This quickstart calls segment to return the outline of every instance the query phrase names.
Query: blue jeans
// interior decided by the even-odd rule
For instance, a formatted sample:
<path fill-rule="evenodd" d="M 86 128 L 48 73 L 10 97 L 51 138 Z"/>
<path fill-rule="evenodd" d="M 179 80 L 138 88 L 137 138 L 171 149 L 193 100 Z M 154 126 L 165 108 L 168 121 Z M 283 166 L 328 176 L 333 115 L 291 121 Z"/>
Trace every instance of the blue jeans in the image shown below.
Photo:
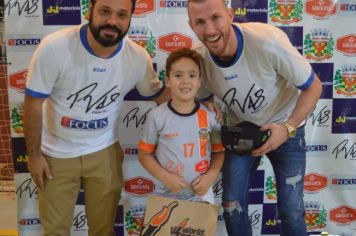
<path fill-rule="evenodd" d="M 305 168 L 306 164 L 305 142 L 304 135 L 304 127 L 297 129 L 297 135 L 287 141 L 275 150 L 267 154 L 273 168 L 276 180 L 277 190 L 277 197 L 278 215 L 281 222 L 281 236 L 303 236 L 307 235 L 306 229 L 304 204 L 303 197 Z M 248 214 L 248 191 L 253 175 L 259 164 L 261 158 L 248 156 L 241 156 L 234 154 L 227 154 L 225 160 L 222 173 L 223 179 L 223 196 L 224 216 L 226 228 L 229 236 L 252 236 L 252 231 Z"/>

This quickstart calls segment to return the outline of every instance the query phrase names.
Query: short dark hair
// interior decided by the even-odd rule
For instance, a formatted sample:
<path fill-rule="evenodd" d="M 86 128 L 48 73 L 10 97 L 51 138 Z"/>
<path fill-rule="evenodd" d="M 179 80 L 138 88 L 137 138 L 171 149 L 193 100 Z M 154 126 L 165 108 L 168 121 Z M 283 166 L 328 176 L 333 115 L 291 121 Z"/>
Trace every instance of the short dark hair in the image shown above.
<path fill-rule="evenodd" d="M 196 51 L 189 48 L 182 48 L 180 49 L 174 50 L 174 51 L 170 53 L 166 60 L 166 75 L 168 78 L 172 67 L 172 66 L 174 63 L 182 58 L 188 58 L 194 61 L 194 63 L 198 66 L 199 70 L 199 78 L 201 75 L 201 56 Z"/>
<path fill-rule="evenodd" d="M 131 15 L 135 10 L 136 0 L 131 0 L 132 4 Z M 90 0 L 90 1 L 92 5 L 93 8 L 96 2 L 96 0 Z"/>

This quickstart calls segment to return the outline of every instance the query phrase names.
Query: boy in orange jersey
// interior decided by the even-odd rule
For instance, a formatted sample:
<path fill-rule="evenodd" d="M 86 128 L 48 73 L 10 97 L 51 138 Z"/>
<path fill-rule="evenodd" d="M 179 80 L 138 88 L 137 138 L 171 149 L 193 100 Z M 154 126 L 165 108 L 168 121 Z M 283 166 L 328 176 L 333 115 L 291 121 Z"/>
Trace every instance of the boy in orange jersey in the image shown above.
<path fill-rule="evenodd" d="M 206 107 L 195 100 L 195 96 L 201 84 L 201 79 L 200 56 L 193 50 L 185 48 L 172 52 L 167 59 L 166 63 L 167 85 L 171 90 L 172 99 L 169 101 L 152 110 L 148 117 L 139 142 L 138 147 L 139 151 L 138 156 L 139 161 L 148 172 L 160 181 L 155 186 L 155 193 L 163 196 L 180 199 L 204 201 L 213 203 L 214 199 L 212 187 L 221 169 L 224 159 L 224 150 L 220 136 L 220 124 L 216 121 L 214 112 L 209 111 Z"/>

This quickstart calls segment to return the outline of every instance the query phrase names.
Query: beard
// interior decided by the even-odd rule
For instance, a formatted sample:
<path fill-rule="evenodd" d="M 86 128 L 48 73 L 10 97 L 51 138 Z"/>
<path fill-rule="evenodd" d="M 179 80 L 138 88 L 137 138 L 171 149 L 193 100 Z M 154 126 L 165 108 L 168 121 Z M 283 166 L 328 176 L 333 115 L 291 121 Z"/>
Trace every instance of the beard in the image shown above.
<path fill-rule="evenodd" d="M 117 45 L 126 35 L 128 31 L 128 28 L 127 30 L 123 32 L 117 27 L 109 24 L 103 25 L 97 27 L 93 24 L 93 20 L 92 18 L 93 14 L 91 14 L 91 16 L 89 20 L 89 27 L 93 36 L 95 39 L 101 46 L 106 47 L 111 47 Z M 105 29 L 111 30 L 117 33 L 118 35 L 119 36 L 107 35 L 102 35 L 101 32 L 103 30 L 107 30 Z"/>
<path fill-rule="evenodd" d="M 227 60 L 231 59 L 236 52 L 234 54 L 230 55 L 231 54 L 230 50 L 231 46 L 229 43 L 230 35 L 235 32 L 231 31 L 233 30 L 230 30 L 226 33 L 221 35 L 219 40 L 218 45 L 211 45 L 207 39 L 206 38 L 202 38 L 201 40 L 206 47 L 207 47 L 209 51 L 213 56 L 217 57 L 222 60 Z M 228 57 L 232 56 L 231 57 L 231 58 Z"/>

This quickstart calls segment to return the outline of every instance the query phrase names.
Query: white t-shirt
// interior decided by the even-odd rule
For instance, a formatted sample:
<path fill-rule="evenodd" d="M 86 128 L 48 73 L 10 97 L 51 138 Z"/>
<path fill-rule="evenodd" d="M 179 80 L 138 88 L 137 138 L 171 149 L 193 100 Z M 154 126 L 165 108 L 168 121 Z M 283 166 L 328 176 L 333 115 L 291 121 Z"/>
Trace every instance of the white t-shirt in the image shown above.
<path fill-rule="evenodd" d="M 43 106 L 42 151 L 47 155 L 60 158 L 67 158 L 74 157 L 95 152 L 107 147 L 118 140 L 118 116 L 125 94 L 136 86 L 140 93 L 144 96 L 151 96 L 160 91 L 162 84 L 157 79 L 153 70 L 150 57 L 145 50 L 126 37 L 121 41 L 118 48 L 110 58 L 105 59 L 95 56 L 88 43 L 86 35 L 87 25 L 73 27 L 58 31 L 45 37 L 35 52 L 31 61 L 25 93 L 30 96 L 40 98 L 46 98 Z"/>
<path fill-rule="evenodd" d="M 254 23 L 233 24 L 234 31 L 238 40 L 238 49 L 237 54 L 231 64 L 226 67 L 221 66 L 218 61 L 211 56 L 207 49 L 202 43 L 198 43 L 195 48 L 203 57 L 202 89 L 199 92 L 199 98 L 204 99 L 214 94 L 228 106 L 228 115 L 230 124 L 235 124 L 241 121 L 247 120 L 255 123 L 261 125 L 271 122 L 282 122 L 286 121 L 294 109 L 301 90 L 305 89 L 312 83 L 314 76 L 311 66 L 306 60 L 293 46 L 284 32 L 277 28 L 268 24 Z"/>
<path fill-rule="evenodd" d="M 224 150 L 221 140 L 220 131 L 220 125 L 215 118 L 215 113 L 210 111 L 204 106 L 198 103 L 193 112 L 189 114 L 180 114 L 168 103 L 162 104 L 150 112 L 145 124 L 138 147 L 140 150 L 154 154 L 159 164 L 170 172 L 183 177 L 189 186 L 181 192 L 176 194 L 169 191 L 159 180 L 155 187 L 155 192 L 168 197 L 181 199 L 206 201 L 212 203 L 214 202 L 214 196 L 211 188 L 205 196 L 201 197 L 195 196 L 190 184 L 193 180 L 208 170 L 212 152 L 219 152 Z"/>

